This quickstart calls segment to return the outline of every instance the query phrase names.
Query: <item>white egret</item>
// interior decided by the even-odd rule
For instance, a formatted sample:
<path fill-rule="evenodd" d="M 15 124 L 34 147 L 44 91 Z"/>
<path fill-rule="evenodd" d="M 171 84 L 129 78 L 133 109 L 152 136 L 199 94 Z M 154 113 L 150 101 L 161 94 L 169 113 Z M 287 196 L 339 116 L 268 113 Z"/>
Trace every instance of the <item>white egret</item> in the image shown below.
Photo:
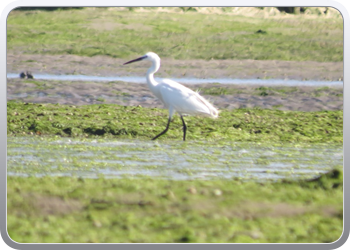
<path fill-rule="evenodd" d="M 160 59 L 158 55 L 152 52 L 148 52 L 143 56 L 125 63 L 123 65 L 143 60 L 152 61 L 152 66 L 148 70 L 146 76 L 148 86 L 151 91 L 164 105 L 169 111 L 169 116 L 167 125 L 164 131 L 163 131 L 152 139 L 152 141 L 156 139 L 167 132 L 172 117 L 175 111 L 179 112 L 183 125 L 183 139 L 185 142 L 186 136 L 186 132 L 187 128 L 184 120 L 182 115 L 197 115 L 208 116 L 214 118 L 218 118 L 218 110 L 211 105 L 210 103 L 197 93 L 186 87 L 176 82 L 169 79 L 163 79 L 158 83 L 154 78 L 154 73 L 158 71 L 160 67 Z"/>

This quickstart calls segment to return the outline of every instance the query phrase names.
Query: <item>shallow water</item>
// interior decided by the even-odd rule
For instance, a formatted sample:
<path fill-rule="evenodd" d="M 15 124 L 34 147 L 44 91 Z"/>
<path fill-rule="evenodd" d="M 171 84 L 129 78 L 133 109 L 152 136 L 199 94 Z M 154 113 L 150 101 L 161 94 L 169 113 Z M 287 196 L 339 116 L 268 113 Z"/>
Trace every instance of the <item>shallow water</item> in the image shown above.
<path fill-rule="evenodd" d="M 282 178 L 313 178 L 337 166 L 343 166 L 343 151 L 341 146 L 317 145 L 280 145 L 270 146 L 254 143 L 222 142 L 218 144 L 206 141 L 191 141 L 187 142 L 177 141 L 153 141 L 97 139 L 52 138 L 32 137 L 9 137 L 7 151 L 7 175 L 22 176 L 73 176 L 87 178 L 96 178 L 102 175 L 107 178 L 136 177 L 144 176 L 179 180 L 188 179 L 235 178 L 261 180 L 276 180 Z"/>
<path fill-rule="evenodd" d="M 343 81 L 321 81 L 309 80 L 301 81 L 297 80 L 281 79 L 241 79 L 219 78 L 209 78 L 205 79 L 193 78 L 172 78 L 172 80 L 185 84 L 200 84 L 209 83 L 232 84 L 249 84 L 256 85 L 254 84 L 265 85 L 271 85 L 294 86 L 329 86 L 339 87 L 343 86 Z M 145 77 L 118 76 L 112 76 L 108 77 L 104 76 L 73 75 L 59 75 L 39 74 L 35 74 L 35 79 L 52 80 L 75 81 L 120 81 L 136 83 L 145 83 Z M 8 73 L 6 78 L 19 78 L 19 75 L 14 73 Z M 160 78 L 154 78 L 159 81 Z"/>

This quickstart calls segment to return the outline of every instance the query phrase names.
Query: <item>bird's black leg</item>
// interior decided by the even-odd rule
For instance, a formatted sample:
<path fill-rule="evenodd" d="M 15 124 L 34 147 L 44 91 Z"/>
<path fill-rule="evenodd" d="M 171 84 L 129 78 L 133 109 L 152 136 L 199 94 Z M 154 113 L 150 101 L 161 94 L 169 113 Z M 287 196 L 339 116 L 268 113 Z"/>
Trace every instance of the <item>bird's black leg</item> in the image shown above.
<path fill-rule="evenodd" d="M 169 117 L 167 125 L 164 131 L 163 131 L 152 139 L 153 140 L 157 139 L 157 138 L 166 133 L 169 127 L 169 125 L 171 121 L 171 117 Z"/>
<path fill-rule="evenodd" d="M 180 115 L 183 125 L 183 134 L 184 132 L 183 137 L 183 141 L 185 141 L 186 135 L 187 126 L 186 125 L 182 115 Z"/>

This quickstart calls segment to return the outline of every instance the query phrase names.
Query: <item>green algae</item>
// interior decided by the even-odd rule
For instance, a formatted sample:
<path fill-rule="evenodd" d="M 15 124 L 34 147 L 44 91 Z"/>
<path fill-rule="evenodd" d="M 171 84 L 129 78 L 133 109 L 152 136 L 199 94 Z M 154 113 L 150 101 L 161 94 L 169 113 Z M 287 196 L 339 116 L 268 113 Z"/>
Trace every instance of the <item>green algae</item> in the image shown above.
<path fill-rule="evenodd" d="M 7 104 L 7 134 L 10 136 L 29 135 L 75 137 L 93 137 L 135 139 L 149 140 L 165 128 L 167 120 L 167 110 L 154 108 L 148 108 L 107 104 L 74 106 L 70 105 L 25 103 L 10 101 Z M 218 120 L 202 117 L 184 117 L 188 126 L 187 140 L 200 140 L 217 141 L 221 140 L 240 141 L 263 142 L 324 143 L 335 143 L 339 145 L 343 142 L 343 110 L 310 112 L 271 110 L 256 108 L 250 109 L 221 110 Z M 175 117 L 166 135 L 162 136 L 159 140 L 181 140 L 182 134 L 182 124 L 179 118 Z"/>

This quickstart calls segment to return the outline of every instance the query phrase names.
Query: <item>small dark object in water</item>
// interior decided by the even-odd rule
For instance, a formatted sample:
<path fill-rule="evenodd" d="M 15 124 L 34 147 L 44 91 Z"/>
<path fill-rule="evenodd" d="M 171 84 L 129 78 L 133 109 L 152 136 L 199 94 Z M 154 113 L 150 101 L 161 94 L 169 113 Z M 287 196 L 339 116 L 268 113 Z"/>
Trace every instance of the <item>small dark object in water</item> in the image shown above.
<path fill-rule="evenodd" d="M 32 73 L 27 71 L 26 74 L 27 72 L 27 78 L 29 79 L 33 79 L 34 78 L 32 74 L 30 74 Z"/>
<path fill-rule="evenodd" d="M 25 72 L 21 72 L 20 74 L 20 78 L 25 79 L 32 79 L 35 77 L 30 73 L 32 72 L 27 71 Z"/>

